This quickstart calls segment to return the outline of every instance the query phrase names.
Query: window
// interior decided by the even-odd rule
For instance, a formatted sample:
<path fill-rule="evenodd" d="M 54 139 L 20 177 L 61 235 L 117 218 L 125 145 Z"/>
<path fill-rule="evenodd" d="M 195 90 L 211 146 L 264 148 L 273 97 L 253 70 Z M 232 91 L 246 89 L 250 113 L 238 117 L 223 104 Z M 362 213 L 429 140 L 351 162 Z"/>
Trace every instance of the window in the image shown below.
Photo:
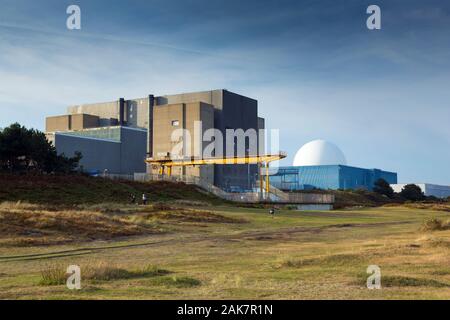
<path fill-rule="evenodd" d="M 178 120 L 174 120 L 171 122 L 172 126 L 179 126 L 179 121 Z"/>

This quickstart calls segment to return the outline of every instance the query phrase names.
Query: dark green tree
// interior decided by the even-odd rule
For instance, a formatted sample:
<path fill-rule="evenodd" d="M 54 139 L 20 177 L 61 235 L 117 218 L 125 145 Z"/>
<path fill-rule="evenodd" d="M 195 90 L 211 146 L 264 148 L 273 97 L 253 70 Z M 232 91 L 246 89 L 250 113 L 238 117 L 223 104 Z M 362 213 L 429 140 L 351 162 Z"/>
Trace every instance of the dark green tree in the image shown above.
<path fill-rule="evenodd" d="M 58 155 L 56 149 L 47 139 L 44 133 L 34 129 L 28 129 L 15 122 L 14 124 L 0 131 L 0 169 L 7 170 L 11 172 L 25 171 L 46 172 L 60 172 L 67 173 L 76 169 L 82 157 L 81 153 L 76 153 L 74 157 L 68 158 L 63 155 Z"/>
<path fill-rule="evenodd" d="M 394 194 L 394 191 L 390 185 L 387 181 L 381 178 L 374 183 L 373 191 L 379 194 L 384 195 L 390 198 L 393 198 Z"/>
<path fill-rule="evenodd" d="M 425 199 L 425 196 L 420 187 L 414 184 L 408 184 L 406 185 L 405 185 L 400 193 L 401 197 L 407 200 L 414 201 L 420 201 Z"/>
<path fill-rule="evenodd" d="M 26 155 L 30 153 L 31 147 L 31 132 L 24 127 L 21 126 L 17 123 L 15 123 L 10 126 L 4 129 L 0 133 L 0 161 L 3 167 L 5 167 L 12 171 L 16 170 L 22 166 L 26 160 Z"/>

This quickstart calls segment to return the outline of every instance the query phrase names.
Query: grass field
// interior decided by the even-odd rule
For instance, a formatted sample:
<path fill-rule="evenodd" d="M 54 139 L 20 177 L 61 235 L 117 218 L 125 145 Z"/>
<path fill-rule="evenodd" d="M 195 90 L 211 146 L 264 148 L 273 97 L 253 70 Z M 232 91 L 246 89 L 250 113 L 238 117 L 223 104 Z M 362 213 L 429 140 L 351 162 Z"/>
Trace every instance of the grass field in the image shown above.
<path fill-rule="evenodd" d="M 239 208 L 205 202 L 192 203 L 174 200 L 167 203 L 144 206 L 111 204 L 71 207 L 4 203 L 0 208 L 0 299 L 265 299 L 450 299 L 450 231 L 448 227 L 449 213 L 428 208 L 387 207 L 323 212 L 300 212 L 289 210 L 279 210 L 273 219 L 265 209 Z M 72 264 L 81 266 L 82 290 L 68 290 L 65 285 L 65 269 Z M 381 268 L 381 290 L 369 290 L 366 286 L 366 268 L 373 263 Z M 435 218 L 443 222 L 439 228 L 423 228 L 425 219 Z"/>

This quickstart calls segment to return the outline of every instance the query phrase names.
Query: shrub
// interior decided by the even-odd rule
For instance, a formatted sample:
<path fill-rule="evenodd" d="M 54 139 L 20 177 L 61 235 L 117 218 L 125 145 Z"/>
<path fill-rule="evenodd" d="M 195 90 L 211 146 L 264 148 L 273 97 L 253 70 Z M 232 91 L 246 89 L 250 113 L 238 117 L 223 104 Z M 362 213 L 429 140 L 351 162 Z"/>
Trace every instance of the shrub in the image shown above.
<path fill-rule="evenodd" d="M 414 184 L 409 184 L 405 185 L 400 193 L 401 197 L 402 197 L 407 200 L 414 201 L 420 201 L 425 199 L 425 196 L 420 187 Z"/>
<path fill-rule="evenodd" d="M 373 190 L 374 192 L 379 194 L 384 195 L 390 198 L 393 198 L 394 194 L 394 191 L 390 185 L 387 181 L 381 178 L 374 183 L 374 187 Z"/>
<path fill-rule="evenodd" d="M 434 218 L 429 218 L 423 222 L 421 229 L 423 231 L 435 231 L 444 230 L 448 228 L 448 221 L 447 223 L 443 223 L 440 219 Z"/>
<path fill-rule="evenodd" d="M 63 265 L 59 264 L 56 264 L 52 265 L 47 265 L 41 272 L 41 278 L 39 284 L 42 285 L 61 285 L 65 283 L 67 279 L 66 269 Z"/>

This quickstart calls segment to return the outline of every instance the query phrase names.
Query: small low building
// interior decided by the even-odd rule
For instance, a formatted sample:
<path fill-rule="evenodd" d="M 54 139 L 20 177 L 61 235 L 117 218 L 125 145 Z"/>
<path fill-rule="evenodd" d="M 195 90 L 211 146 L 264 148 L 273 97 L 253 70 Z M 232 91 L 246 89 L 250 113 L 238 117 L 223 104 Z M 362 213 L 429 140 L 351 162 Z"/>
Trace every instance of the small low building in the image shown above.
<path fill-rule="evenodd" d="M 147 146 L 147 130 L 143 129 L 123 126 L 111 126 L 109 127 L 90 128 L 74 131 L 66 131 L 47 133 L 48 139 L 53 142 L 57 149 L 58 153 L 71 157 L 78 151 L 82 153 L 82 157 L 80 165 L 84 171 L 93 174 L 106 172 L 105 170 L 110 174 L 125 174 L 130 175 L 136 172 L 146 172 L 146 166 L 145 162 Z"/>
<path fill-rule="evenodd" d="M 389 183 L 397 183 L 397 174 L 393 172 L 389 172 L 378 169 L 367 169 L 342 165 L 325 165 L 323 166 L 313 166 L 281 167 L 272 173 L 270 180 L 271 184 L 279 189 L 292 191 L 299 190 L 304 190 L 321 189 L 325 190 L 350 189 L 359 189 L 372 190 L 375 182 L 380 178 L 385 180 Z"/>

